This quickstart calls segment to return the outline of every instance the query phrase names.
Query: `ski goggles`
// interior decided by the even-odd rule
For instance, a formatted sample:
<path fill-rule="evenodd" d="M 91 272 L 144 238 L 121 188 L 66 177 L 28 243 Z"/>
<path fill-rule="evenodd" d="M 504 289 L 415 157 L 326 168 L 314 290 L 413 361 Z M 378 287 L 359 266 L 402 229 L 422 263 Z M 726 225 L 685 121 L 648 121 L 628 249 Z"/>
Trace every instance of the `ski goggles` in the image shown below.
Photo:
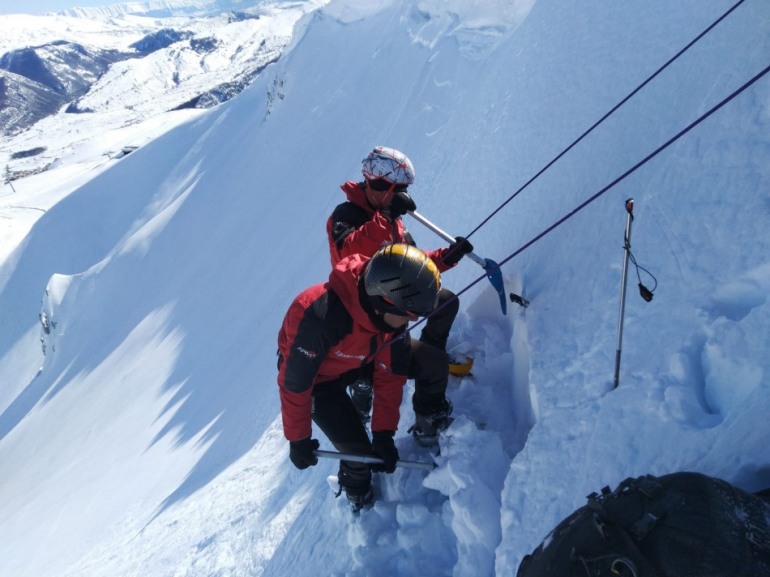
<path fill-rule="evenodd" d="M 407 191 L 409 185 L 392 183 L 384 179 L 365 180 L 365 185 L 370 194 L 376 199 L 379 206 L 388 206 L 394 194 L 398 192 Z"/>
<path fill-rule="evenodd" d="M 408 319 L 413 321 L 424 315 L 413 311 L 403 311 L 391 300 L 381 296 L 379 296 L 375 305 L 376 310 L 381 313 L 387 313 L 403 317 L 407 317 Z"/>

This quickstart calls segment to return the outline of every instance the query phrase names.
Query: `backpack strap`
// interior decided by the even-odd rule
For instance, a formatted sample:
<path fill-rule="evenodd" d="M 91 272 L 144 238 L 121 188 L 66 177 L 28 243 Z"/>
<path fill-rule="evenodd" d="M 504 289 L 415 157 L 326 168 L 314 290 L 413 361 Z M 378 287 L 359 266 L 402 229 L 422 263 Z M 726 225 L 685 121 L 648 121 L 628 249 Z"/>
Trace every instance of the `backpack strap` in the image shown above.
<path fill-rule="evenodd" d="M 664 489 L 653 476 L 648 476 L 639 479 L 627 478 L 612 492 L 609 487 L 604 487 L 600 495 L 593 493 L 588 496 L 587 508 L 593 512 L 595 524 L 605 539 L 619 540 L 627 556 L 613 555 L 593 560 L 593 573 L 587 573 L 591 575 L 630 577 L 658 577 L 658 574 L 639 548 L 639 544 L 649 533 L 666 512 L 664 511 L 645 507 L 645 513 L 627 528 L 616 520 L 615 516 L 607 509 L 607 505 L 620 498 L 627 497 L 636 492 L 640 493 L 647 499 L 655 499 Z"/>

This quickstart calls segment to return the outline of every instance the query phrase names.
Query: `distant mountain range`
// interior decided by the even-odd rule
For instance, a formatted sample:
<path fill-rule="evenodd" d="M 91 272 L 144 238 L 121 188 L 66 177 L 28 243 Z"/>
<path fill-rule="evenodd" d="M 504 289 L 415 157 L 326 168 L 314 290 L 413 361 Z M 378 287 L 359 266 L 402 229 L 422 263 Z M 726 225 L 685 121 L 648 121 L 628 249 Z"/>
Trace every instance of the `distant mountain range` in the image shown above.
<path fill-rule="evenodd" d="M 215 12 L 241 9 L 254 3 L 247 0 L 152 0 L 144 2 L 128 2 L 96 7 L 77 7 L 56 13 L 65 16 L 84 18 L 105 17 L 114 17 L 128 15 L 141 15 L 159 18 L 184 15 L 197 16 L 208 16 Z"/>
<path fill-rule="evenodd" d="M 26 129 L 42 118 L 58 112 L 62 106 L 86 93 L 113 63 L 134 56 L 112 50 L 108 51 L 85 47 L 80 44 L 64 41 L 56 41 L 45 45 L 15 50 L 0 56 L 0 125 L 3 135 L 11 135 Z"/>
<path fill-rule="evenodd" d="M 147 113 L 189 107 L 206 108 L 227 100 L 242 91 L 265 66 L 278 58 L 290 36 L 256 21 L 277 15 L 280 10 L 274 5 L 267 10 L 243 1 L 211 0 L 156 0 L 145 3 L 127 3 L 97 8 L 75 8 L 56 15 L 38 17 L 66 19 L 67 36 L 72 37 L 72 28 L 81 19 L 85 25 L 97 19 L 114 32 L 115 48 L 96 47 L 85 42 L 57 39 L 44 44 L 14 49 L 0 55 L 0 136 L 12 136 L 22 132 L 51 115 L 98 112 L 124 107 L 141 109 Z M 136 30 L 136 15 L 144 16 L 142 22 L 148 32 L 127 47 L 120 45 L 126 35 L 123 26 Z"/>

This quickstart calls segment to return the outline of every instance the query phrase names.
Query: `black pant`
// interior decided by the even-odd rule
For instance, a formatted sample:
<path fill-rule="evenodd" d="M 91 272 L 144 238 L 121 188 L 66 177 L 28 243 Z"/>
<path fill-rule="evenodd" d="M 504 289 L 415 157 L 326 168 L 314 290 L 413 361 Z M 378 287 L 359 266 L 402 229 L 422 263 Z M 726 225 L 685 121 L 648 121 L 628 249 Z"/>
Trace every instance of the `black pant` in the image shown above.
<path fill-rule="evenodd" d="M 340 453 L 371 455 L 371 445 L 369 436 L 345 388 L 370 367 L 365 367 L 360 370 L 352 371 L 333 381 L 320 384 L 315 387 L 313 394 L 313 420 Z M 448 381 L 448 358 L 444 351 L 420 340 L 412 339 L 409 375 L 415 382 L 415 391 L 412 401 L 415 412 L 422 414 L 428 414 L 443 401 Z M 339 476 L 340 485 L 350 494 L 365 494 L 371 484 L 371 473 L 369 465 L 350 461 L 340 461 Z"/>
<path fill-rule="evenodd" d="M 316 386 L 313 395 L 313 420 L 339 452 L 345 453 L 371 455 L 371 443 L 367 432 L 346 390 L 349 379 L 343 378 Z M 339 476 L 339 483 L 349 494 L 364 495 L 371 485 L 371 473 L 369 465 L 350 461 L 340 461 Z"/>
<path fill-rule="evenodd" d="M 439 299 L 436 313 L 429 316 L 424 327 L 419 342 L 412 338 L 412 357 L 410 365 L 409 377 L 415 379 L 415 391 L 412 401 L 415 413 L 423 415 L 429 415 L 438 408 L 444 399 L 448 376 L 448 358 L 445 352 L 448 336 L 455 318 L 459 310 L 459 301 L 452 292 L 443 287 L 439 293 Z"/>
<path fill-rule="evenodd" d="M 452 292 L 447 289 L 442 288 L 439 293 L 439 299 L 436 313 L 429 316 L 421 334 L 420 340 L 442 350 L 445 350 L 449 333 L 455 318 L 459 310 L 459 301 Z"/>
<path fill-rule="evenodd" d="M 414 379 L 415 385 L 415 390 L 412 400 L 413 408 L 416 414 L 429 415 L 436 409 L 440 407 L 444 399 L 448 381 L 448 356 L 445 351 L 421 340 L 411 339 L 411 356 L 409 373 L 408 377 Z"/>

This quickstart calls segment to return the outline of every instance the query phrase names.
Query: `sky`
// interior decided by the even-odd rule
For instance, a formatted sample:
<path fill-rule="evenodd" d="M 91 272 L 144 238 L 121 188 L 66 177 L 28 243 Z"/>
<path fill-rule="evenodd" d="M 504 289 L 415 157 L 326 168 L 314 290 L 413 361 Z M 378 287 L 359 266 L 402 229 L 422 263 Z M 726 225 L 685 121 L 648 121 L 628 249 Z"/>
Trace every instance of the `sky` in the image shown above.
<path fill-rule="evenodd" d="M 283 575 L 373 576 L 399 574 L 507 576 L 589 494 L 633 476 L 689 470 L 715 476 L 749 492 L 770 487 L 770 456 L 766 449 L 769 395 L 770 240 L 765 229 L 770 205 L 770 77 L 765 76 L 614 186 L 607 186 L 770 64 L 770 4 L 748 0 L 535 180 L 521 188 L 571 143 L 727 10 L 733 2 L 623 3 L 489 2 L 473 7 L 464 0 L 332 0 L 298 22 L 283 56 L 238 97 L 209 111 L 181 116 L 161 111 L 129 129 L 145 144 L 121 160 L 104 158 L 122 130 L 111 123 L 122 92 L 101 92 L 105 101 L 83 127 L 105 122 L 100 136 L 41 130 L 36 138 L 66 152 L 45 172 L 16 181 L 0 195 L 0 225 L 20 232 L 0 260 L 0 488 L 0 573 L 1 577 Z M 433 472 L 405 469 L 376 477 L 377 504 L 355 519 L 329 486 L 337 464 L 329 459 L 304 472 L 293 469 L 282 433 L 275 370 L 276 336 L 292 297 L 330 273 L 324 221 L 343 196 L 341 183 L 359 178 L 360 160 L 377 144 L 404 150 L 417 170 L 412 195 L 420 213 L 453 234 L 468 234 L 499 209 L 471 238 L 477 254 L 501 262 L 506 289 L 530 300 L 527 309 L 509 302 L 506 315 L 480 267 L 467 259 L 443 276 L 444 285 L 461 295 L 461 311 L 449 339 L 451 354 L 475 359 L 471 376 L 449 381 L 456 420 L 440 439 L 440 456 L 409 438 L 411 381 L 407 383 L 396 442 L 402 458 L 437 463 Z M 652 303 L 639 298 L 635 267 L 629 271 L 619 386 L 613 389 L 627 198 L 635 198 L 631 246 L 634 257 L 658 279 Z M 405 223 L 421 247 L 438 248 L 444 242 L 412 219 Z M 4 162 L 16 143 L 32 144 L 31 135 L 3 144 Z"/>
<path fill-rule="evenodd" d="M 23 0 L 3 0 L 0 4 L 0 14 L 29 14 L 38 15 L 50 12 L 56 12 L 67 9 L 77 7 L 97 7 L 120 3 L 114 0 L 35 0 L 35 2 L 31 2 Z"/>

